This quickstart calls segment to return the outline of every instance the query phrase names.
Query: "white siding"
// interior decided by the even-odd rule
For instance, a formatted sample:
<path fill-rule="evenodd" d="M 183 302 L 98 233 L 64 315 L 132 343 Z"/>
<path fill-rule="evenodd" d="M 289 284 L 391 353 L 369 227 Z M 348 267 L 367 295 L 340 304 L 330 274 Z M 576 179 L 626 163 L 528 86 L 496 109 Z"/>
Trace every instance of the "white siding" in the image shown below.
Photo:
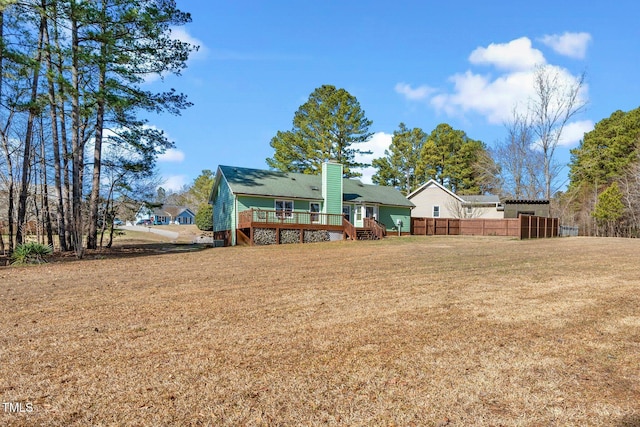
<path fill-rule="evenodd" d="M 411 197 L 411 201 L 417 206 L 411 211 L 411 217 L 424 217 L 433 218 L 433 206 L 440 206 L 440 218 L 451 218 L 455 217 L 453 212 L 449 209 L 453 206 L 460 203 L 455 197 L 435 185 L 429 185 Z"/>
<path fill-rule="evenodd" d="M 490 207 L 486 207 L 474 208 L 475 209 L 473 218 L 497 219 L 504 219 L 504 211 L 498 211 L 494 205 Z"/>
<path fill-rule="evenodd" d="M 492 219 L 500 219 L 504 217 L 503 211 L 498 211 L 496 205 L 477 207 L 473 207 L 471 215 L 465 216 L 465 209 L 462 205 L 460 200 L 451 193 L 433 183 L 429 183 L 423 188 L 408 197 L 416 206 L 411 212 L 411 217 L 420 217 L 433 218 L 433 206 L 439 206 L 440 214 L 439 218 L 460 218 L 464 217 Z"/>

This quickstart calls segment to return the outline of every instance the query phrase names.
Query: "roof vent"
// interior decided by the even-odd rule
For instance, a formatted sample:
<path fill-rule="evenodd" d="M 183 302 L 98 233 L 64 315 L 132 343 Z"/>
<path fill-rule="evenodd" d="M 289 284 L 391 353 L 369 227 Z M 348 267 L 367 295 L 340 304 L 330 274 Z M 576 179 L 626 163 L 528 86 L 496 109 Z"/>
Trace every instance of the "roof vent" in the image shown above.
<path fill-rule="evenodd" d="M 311 190 L 315 191 L 319 191 L 320 190 L 319 187 L 315 186 L 311 186 Z"/>

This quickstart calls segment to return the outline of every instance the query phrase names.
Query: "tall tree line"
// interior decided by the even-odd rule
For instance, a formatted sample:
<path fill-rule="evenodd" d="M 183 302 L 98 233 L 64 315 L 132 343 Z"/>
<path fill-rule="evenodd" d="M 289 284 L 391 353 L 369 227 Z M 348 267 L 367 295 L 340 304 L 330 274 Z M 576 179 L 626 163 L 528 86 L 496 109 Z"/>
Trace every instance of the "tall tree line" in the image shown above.
<path fill-rule="evenodd" d="M 587 133 L 579 146 L 571 150 L 570 175 L 570 183 L 562 198 L 567 207 L 568 219 L 581 227 L 584 234 L 595 235 L 640 237 L 640 107 L 627 112 L 616 111 L 609 117 L 598 122 L 593 130 Z"/>
<path fill-rule="evenodd" d="M 446 123 L 440 124 L 427 135 L 421 128 L 408 129 L 404 123 L 400 123 L 398 130 L 394 132 L 390 147 L 385 152 L 385 156 L 374 160 L 372 164 L 378 171 L 371 179 L 376 184 L 398 187 L 403 194 L 408 194 L 415 190 L 430 179 L 434 179 L 442 185 L 459 194 L 483 194 L 495 190 L 495 177 L 497 168 L 483 142 L 469 138 L 464 131 L 454 129 Z"/>
<path fill-rule="evenodd" d="M 24 241 L 24 226 L 29 223 L 32 207 L 36 207 L 45 229 L 53 228 L 58 238 L 57 244 L 61 250 L 73 250 L 81 257 L 85 248 L 95 248 L 98 243 L 97 237 L 108 201 L 116 189 L 131 190 L 136 180 L 152 178 L 156 156 L 173 145 L 162 132 L 149 126 L 141 115 L 148 112 L 177 114 L 190 105 L 184 95 L 171 90 L 159 93 L 145 90 L 142 85 L 151 75 L 181 74 L 189 55 L 196 47 L 171 37 L 171 27 L 190 23 L 190 15 L 179 10 L 173 0 L 98 0 L 89 2 L 78 0 L 34 0 L 4 1 L 0 4 L 0 140 L 3 156 L 0 166 L 1 190 L 5 208 L 9 250 Z M 40 186 L 47 202 L 37 203 L 36 176 L 40 181 Z M 48 204 L 50 190 L 53 202 Z M 106 169 L 109 179 L 103 179 Z"/>

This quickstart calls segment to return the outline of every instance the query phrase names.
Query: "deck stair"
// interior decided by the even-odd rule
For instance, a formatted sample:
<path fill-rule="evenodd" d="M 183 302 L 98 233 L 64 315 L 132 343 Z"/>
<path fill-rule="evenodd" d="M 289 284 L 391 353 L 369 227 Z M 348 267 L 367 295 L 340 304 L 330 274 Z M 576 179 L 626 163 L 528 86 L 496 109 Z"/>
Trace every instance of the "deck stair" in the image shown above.
<path fill-rule="evenodd" d="M 356 230 L 357 240 L 378 240 L 378 238 L 372 230 L 367 228 L 359 228 Z"/>

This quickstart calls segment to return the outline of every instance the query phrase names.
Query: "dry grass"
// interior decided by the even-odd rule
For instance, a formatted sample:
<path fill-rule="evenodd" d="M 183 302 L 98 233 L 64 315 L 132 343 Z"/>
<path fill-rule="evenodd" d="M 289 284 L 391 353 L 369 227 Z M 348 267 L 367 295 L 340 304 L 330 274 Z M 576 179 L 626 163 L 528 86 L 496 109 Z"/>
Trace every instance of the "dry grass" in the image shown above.
<path fill-rule="evenodd" d="M 547 426 L 640 426 L 640 277 L 638 240 L 576 238 L 523 241 L 498 238 L 412 237 L 374 242 L 342 242 L 272 247 L 208 249 L 199 252 L 159 254 L 54 263 L 38 268 L 0 268 L 0 399 L 4 402 L 32 402 L 32 413 L 13 414 L 0 412 L 0 425 L 252 425 Z"/>

